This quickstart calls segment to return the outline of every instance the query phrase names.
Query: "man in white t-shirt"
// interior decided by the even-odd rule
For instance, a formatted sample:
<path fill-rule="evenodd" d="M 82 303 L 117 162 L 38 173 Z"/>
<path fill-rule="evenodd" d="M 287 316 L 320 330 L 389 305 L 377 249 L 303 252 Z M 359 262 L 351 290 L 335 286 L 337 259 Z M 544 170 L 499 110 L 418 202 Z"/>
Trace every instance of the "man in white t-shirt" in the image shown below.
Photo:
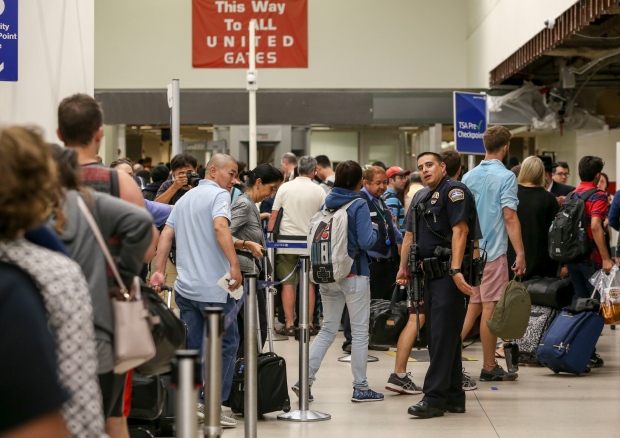
<path fill-rule="evenodd" d="M 277 192 L 272 211 L 268 230 L 273 230 L 279 211 L 282 207 L 283 212 L 279 227 L 278 242 L 288 242 L 293 245 L 305 244 L 310 225 L 311 218 L 319 211 L 325 200 L 325 191 L 313 182 L 316 171 L 317 163 L 315 159 L 309 156 L 300 157 L 298 165 L 299 176 L 293 180 L 282 185 Z M 282 330 L 282 334 L 289 336 L 294 336 L 295 285 L 298 283 L 299 275 L 297 270 L 288 280 L 283 283 L 282 294 L 282 301 L 287 324 Z M 307 255 L 309 251 L 305 248 L 283 248 L 277 250 L 276 261 L 276 274 L 279 280 L 285 279 L 294 268 L 300 255 Z M 315 298 L 313 286 L 309 285 L 310 302 L 309 307 L 309 321 L 313 320 Z M 316 329 L 311 325 L 311 335 L 316 334 Z"/>
<path fill-rule="evenodd" d="M 319 155 L 314 158 L 317 160 L 317 174 L 315 180 L 324 191 L 328 194 L 331 190 L 334 184 L 335 178 L 335 172 L 333 171 L 330 159 L 325 155 Z"/>

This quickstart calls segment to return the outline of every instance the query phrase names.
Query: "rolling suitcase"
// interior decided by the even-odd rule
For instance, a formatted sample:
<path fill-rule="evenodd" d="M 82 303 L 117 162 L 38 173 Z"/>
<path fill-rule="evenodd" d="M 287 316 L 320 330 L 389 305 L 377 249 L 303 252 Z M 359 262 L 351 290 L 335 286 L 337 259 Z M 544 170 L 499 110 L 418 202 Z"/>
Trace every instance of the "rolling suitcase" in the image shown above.
<path fill-rule="evenodd" d="M 535 305 L 532 305 L 531 310 L 530 317 L 524 337 L 515 341 L 519 347 L 519 357 L 518 362 L 524 364 L 538 364 L 536 357 L 536 351 L 544 335 L 553 321 L 558 316 L 558 311 L 554 308 Z"/>
<path fill-rule="evenodd" d="M 579 375 L 589 371 L 588 362 L 594 352 L 596 344 L 604 326 L 603 318 L 593 311 L 586 311 L 579 313 L 573 313 L 564 309 L 559 316 L 555 319 L 544 336 L 536 352 L 536 357 L 539 362 L 556 373 L 565 372 Z"/>
<path fill-rule="evenodd" d="M 288 390 L 285 359 L 272 352 L 258 354 L 257 364 L 257 411 L 258 415 L 262 415 L 266 413 L 281 411 L 288 412 L 291 408 L 290 400 Z M 236 361 L 231 392 L 228 401 L 233 413 L 243 415 L 244 411 L 244 359 L 241 358 Z"/>

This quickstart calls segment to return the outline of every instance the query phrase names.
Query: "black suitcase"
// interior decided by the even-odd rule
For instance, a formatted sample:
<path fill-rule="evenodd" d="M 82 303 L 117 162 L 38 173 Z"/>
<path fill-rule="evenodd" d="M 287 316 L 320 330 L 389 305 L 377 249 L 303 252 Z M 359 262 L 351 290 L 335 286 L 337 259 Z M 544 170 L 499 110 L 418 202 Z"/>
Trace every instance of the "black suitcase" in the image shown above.
<path fill-rule="evenodd" d="M 409 315 L 406 302 L 398 300 L 400 293 L 398 284 L 394 289 L 391 300 L 372 299 L 370 307 L 369 336 L 369 345 L 388 347 L 396 346 L 400 334 L 407 323 Z"/>
<path fill-rule="evenodd" d="M 541 340 L 551 324 L 558 314 L 558 310 L 548 307 L 532 305 L 531 310 L 530 317 L 524 337 L 515 341 L 519 347 L 519 363 L 528 364 L 538 364 L 536 357 L 536 352 Z"/>
<path fill-rule="evenodd" d="M 532 305 L 550 307 L 556 309 L 561 309 L 571 304 L 574 294 L 574 290 L 569 278 L 548 277 L 544 278 L 539 277 L 535 277 L 523 282 L 530 296 Z"/>
<path fill-rule="evenodd" d="M 257 411 L 258 415 L 262 415 L 266 413 L 281 411 L 288 412 L 291 408 L 290 400 L 288 390 L 285 359 L 272 352 L 258 354 L 257 364 Z M 241 358 L 236 361 L 231 391 L 228 402 L 234 414 L 244 414 L 244 359 Z"/>
<path fill-rule="evenodd" d="M 132 397 L 131 408 L 129 418 L 139 420 L 153 421 L 161 416 L 166 395 L 166 390 L 163 382 L 160 376 L 144 376 L 134 371 L 132 377 Z"/>

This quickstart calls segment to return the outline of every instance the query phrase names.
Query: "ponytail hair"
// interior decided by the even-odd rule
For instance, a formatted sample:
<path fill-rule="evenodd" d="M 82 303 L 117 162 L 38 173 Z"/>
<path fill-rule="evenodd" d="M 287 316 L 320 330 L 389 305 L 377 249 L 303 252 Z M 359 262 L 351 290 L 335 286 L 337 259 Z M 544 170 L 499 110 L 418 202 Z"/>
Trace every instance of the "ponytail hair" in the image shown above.
<path fill-rule="evenodd" d="M 362 178 L 363 173 L 360 165 L 356 162 L 352 160 L 348 160 L 338 164 L 335 170 L 335 178 L 334 187 L 342 188 L 350 190 L 355 190 Z"/>
<path fill-rule="evenodd" d="M 255 169 L 244 171 L 239 174 L 239 179 L 246 182 L 245 183 L 248 188 L 253 188 L 257 181 L 260 177 L 262 183 L 265 184 L 274 183 L 283 181 L 284 177 L 281 171 L 275 167 L 269 164 L 260 164 Z"/>

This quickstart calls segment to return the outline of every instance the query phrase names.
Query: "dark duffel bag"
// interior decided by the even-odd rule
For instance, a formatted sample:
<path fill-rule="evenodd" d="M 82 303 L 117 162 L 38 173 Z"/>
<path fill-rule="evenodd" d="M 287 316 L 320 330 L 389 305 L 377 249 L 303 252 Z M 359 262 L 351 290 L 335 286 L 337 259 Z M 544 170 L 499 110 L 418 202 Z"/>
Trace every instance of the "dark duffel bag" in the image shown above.
<path fill-rule="evenodd" d="M 166 389 L 160 376 L 144 376 L 134 371 L 132 378 L 132 401 L 129 419 L 152 421 L 160 417 L 165 402 L 166 394 Z"/>
<path fill-rule="evenodd" d="M 152 326 L 151 330 L 156 348 L 156 355 L 150 360 L 136 368 L 139 373 L 145 375 L 157 375 L 169 372 L 171 371 L 171 362 L 175 355 L 176 350 L 184 348 L 186 340 L 186 326 L 172 311 L 153 289 L 146 286 L 142 286 L 141 293 L 143 299 L 151 315 L 151 320 Z"/>
<path fill-rule="evenodd" d="M 377 299 L 371 300 L 370 310 L 369 333 L 369 345 L 376 346 L 396 346 L 400 334 L 406 325 L 409 317 L 406 301 L 399 302 L 398 299 L 400 295 L 400 286 L 397 285 L 394 290 L 390 301 Z"/>
<path fill-rule="evenodd" d="M 291 408 L 290 400 L 288 390 L 285 359 L 272 352 L 258 354 L 257 365 L 257 411 L 258 415 L 262 415 L 266 413 L 281 411 L 288 412 Z M 244 414 L 244 396 L 245 392 L 244 371 L 244 359 L 242 357 L 236 361 L 231 391 L 228 401 L 233 413 L 240 414 Z"/>
<path fill-rule="evenodd" d="M 574 290 L 569 278 L 548 277 L 544 278 L 539 277 L 535 277 L 531 279 L 523 282 L 530 296 L 532 305 L 542 306 L 557 309 L 561 309 L 571 304 L 572 298 L 574 295 Z"/>

